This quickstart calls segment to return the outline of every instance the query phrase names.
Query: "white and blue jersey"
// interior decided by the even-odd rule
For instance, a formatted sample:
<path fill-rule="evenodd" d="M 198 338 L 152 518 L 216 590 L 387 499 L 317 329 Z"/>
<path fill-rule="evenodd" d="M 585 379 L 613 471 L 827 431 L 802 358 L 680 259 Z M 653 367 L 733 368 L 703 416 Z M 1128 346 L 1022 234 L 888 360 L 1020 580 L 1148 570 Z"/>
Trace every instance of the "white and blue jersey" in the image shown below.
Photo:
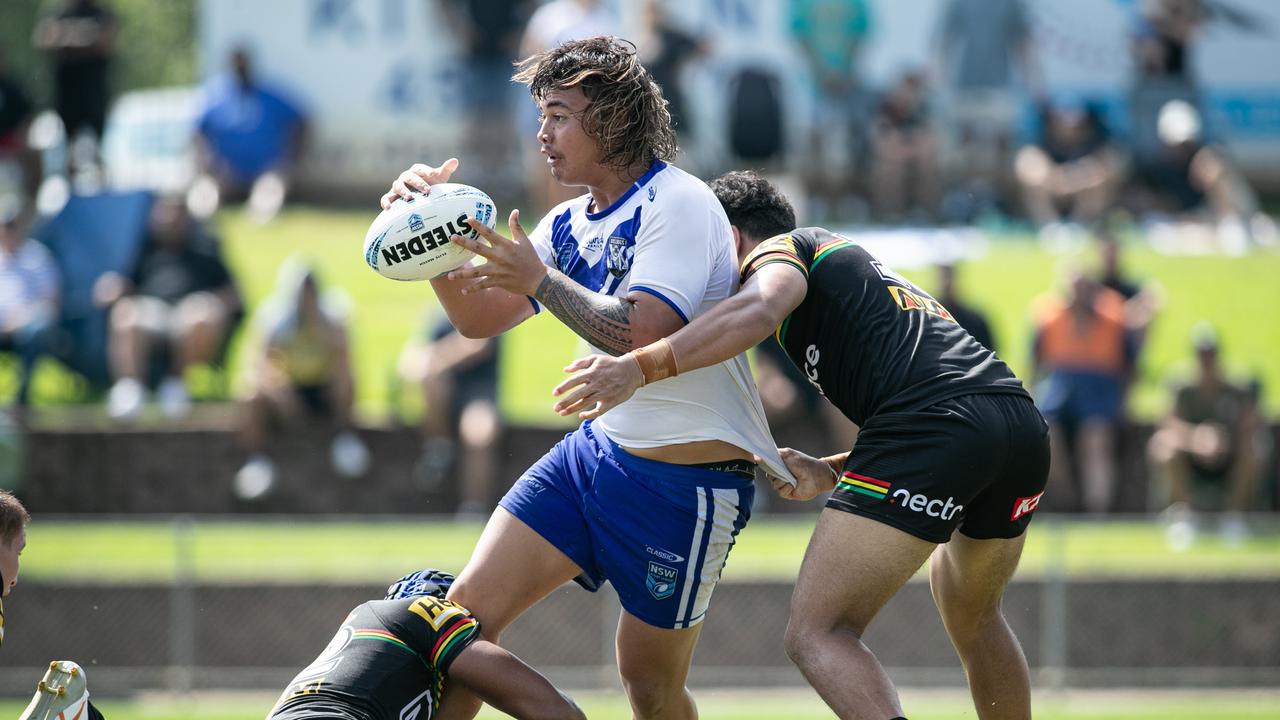
<path fill-rule="evenodd" d="M 736 537 L 749 518 L 754 495 L 753 464 L 737 461 L 690 467 L 648 460 L 628 453 L 625 448 L 649 448 L 707 440 L 722 440 L 757 455 L 770 472 L 790 479 L 773 441 L 744 355 L 640 388 L 632 398 L 568 435 L 528 470 L 504 497 L 500 505 L 549 541 L 582 569 L 577 582 L 591 591 L 611 581 L 625 610 L 651 626 L 686 629 L 701 621 Z M 530 236 L 543 261 L 592 291 L 618 297 L 647 292 L 667 304 L 687 323 L 736 291 L 737 263 L 730 225 L 717 199 L 704 183 L 677 168 L 658 162 L 609 208 L 592 213 L 590 194 L 561 204 L 544 218 Z"/>
<path fill-rule="evenodd" d="M 619 199 L 603 211 L 590 212 L 590 194 L 560 204 L 544 217 L 529 237 L 543 261 L 590 290 L 615 297 L 647 292 L 668 304 L 686 324 L 732 294 L 737 289 L 738 265 L 730 224 L 720 204 L 704 182 L 673 166 L 658 162 Z M 757 455 L 770 474 L 791 479 L 777 452 L 745 354 L 727 361 L 640 388 L 630 399 L 599 417 L 594 426 L 624 448 L 650 448 L 708 440 L 721 440 Z"/>

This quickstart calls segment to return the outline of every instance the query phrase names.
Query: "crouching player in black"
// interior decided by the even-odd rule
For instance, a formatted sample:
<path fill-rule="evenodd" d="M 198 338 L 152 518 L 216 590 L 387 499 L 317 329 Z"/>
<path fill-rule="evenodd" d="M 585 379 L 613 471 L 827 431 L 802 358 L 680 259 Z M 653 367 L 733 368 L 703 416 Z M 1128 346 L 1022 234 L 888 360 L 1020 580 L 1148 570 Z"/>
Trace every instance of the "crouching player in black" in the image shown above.
<path fill-rule="evenodd" d="M 877 612 L 933 553 L 929 581 L 945 626 L 965 668 L 979 718 L 1030 718 L 1029 672 L 1024 655 L 1001 610 L 1001 597 L 1022 552 L 1024 533 L 1045 487 L 1049 460 L 1047 426 L 1022 385 L 1006 365 L 959 326 L 940 303 L 844 237 L 820 228 L 794 229 L 794 213 L 788 201 L 758 175 L 734 171 L 710 183 L 731 220 L 742 264 L 742 290 L 671 336 L 620 357 L 593 356 L 576 361 L 565 370 L 577 373 L 556 388 L 558 413 L 594 417 L 621 403 L 640 385 L 709 365 L 748 349 L 773 333 L 794 363 L 861 430 L 853 451 L 818 460 L 790 450 L 783 455 L 799 484 L 774 483 L 781 495 L 802 500 L 832 490 L 810 543 L 794 591 L 785 642 L 789 655 L 839 717 L 885 720 L 903 715 L 895 689 L 881 665 L 860 638 Z"/>
<path fill-rule="evenodd" d="M 499 646 L 480 638 L 479 622 L 466 609 L 443 598 L 455 577 L 429 568 L 406 576 L 388 588 L 387 598 L 363 603 L 351 612 L 323 652 L 288 685 L 267 720 L 429 720 L 436 712 L 446 683 L 460 685 L 504 713 L 520 719 L 581 719 L 585 717 L 572 700 L 555 689 L 547 679 Z"/>

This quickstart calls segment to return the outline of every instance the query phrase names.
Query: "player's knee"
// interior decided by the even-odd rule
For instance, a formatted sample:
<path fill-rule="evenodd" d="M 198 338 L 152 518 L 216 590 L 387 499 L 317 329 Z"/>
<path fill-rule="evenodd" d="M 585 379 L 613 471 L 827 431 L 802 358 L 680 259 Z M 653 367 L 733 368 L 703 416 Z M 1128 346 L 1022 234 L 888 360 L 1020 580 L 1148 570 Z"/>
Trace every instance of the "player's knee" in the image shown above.
<path fill-rule="evenodd" d="M 824 635 L 830 632 L 830 628 L 824 628 L 810 618 L 798 618 L 794 614 L 788 622 L 784 635 L 784 649 L 789 659 L 803 671 L 805 668 L 813 666 L 817 661 L 818 650 Z"/>
<path fill-rule="evenodd" d="M 667 715 L 670 708 L 683 701 L 685 689 L 682 682 L 673 681 L 666 669 L 650 667 L 624 667 L 620 668 L 621 678 L 635 716 L 639 718 L 660 717 Z"/>
<path fill-rule="evenodd" d="M 971 583 L 967 583 L 947 570 L 930 568 L 930 582 L 935 601 L 949 631 L 952 635 L 974 631 L 1000 616 L 1000 603 L 1001 593 L 983 589 L 979 590 Z"/>

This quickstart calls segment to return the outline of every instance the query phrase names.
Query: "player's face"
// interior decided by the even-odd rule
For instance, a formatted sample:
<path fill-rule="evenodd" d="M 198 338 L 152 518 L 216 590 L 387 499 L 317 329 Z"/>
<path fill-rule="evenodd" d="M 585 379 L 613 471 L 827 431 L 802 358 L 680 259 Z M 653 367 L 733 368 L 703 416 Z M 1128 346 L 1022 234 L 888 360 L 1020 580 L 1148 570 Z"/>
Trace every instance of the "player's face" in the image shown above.
<path fill-rule="evenodd" d="M 12 542 L 6 543 L 0 542 L 0 572 L 3 576 L 4 588 L 1 596 L 8 596 L 11 590 L 17 583 L 19 573 L 20 555 L 26 544 L 26 530 L 22 527 Z"/>
<path fill-rule="evenodd" d="M 545 156 L 553 177 L 562 184 L 570 186 L 583 186 L 596 187 L 608 174 L 607 169 L 600 165 L 601 151 L 598 141 L 586 132 L 581 123 L 581 114 L 591 103 L 578 86 L 565 89 L 555 89 L 548 92 L 541 103 L 540 110 L 542 115 L 538 133 L 540 152 Z"/>

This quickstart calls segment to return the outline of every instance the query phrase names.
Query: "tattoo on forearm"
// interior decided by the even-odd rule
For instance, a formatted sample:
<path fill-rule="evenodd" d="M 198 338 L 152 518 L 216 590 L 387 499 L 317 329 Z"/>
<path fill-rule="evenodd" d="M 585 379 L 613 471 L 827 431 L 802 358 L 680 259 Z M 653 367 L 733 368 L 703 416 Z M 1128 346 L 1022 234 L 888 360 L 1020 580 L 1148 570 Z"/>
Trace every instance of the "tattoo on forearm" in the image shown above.
<path fill-rule="evenodd" d="M 560 272 L 552 269 L 541 282 L 535 293 L 534 297 L 579 336 L 596 347 L 614 356 L 621 355 L 633 349 L 630 316 L 633 303 L 628 299 L 611 297 L 591 291 L 575 282 Z"/>

